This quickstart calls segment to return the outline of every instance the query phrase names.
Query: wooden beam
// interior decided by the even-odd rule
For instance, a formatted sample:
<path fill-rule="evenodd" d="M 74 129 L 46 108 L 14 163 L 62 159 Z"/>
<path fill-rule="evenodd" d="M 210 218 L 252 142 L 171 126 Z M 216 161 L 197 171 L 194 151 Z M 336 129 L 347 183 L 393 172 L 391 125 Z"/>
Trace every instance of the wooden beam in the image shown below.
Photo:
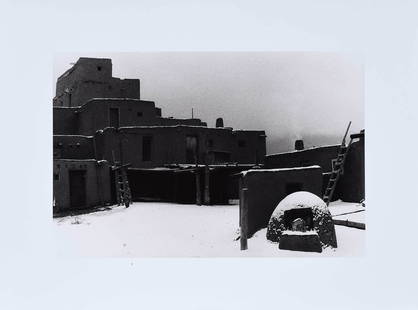
<path fill-rule="evenodd" d="M 365 230 L 366 228 L 364 223 L 360 223 L 346 220 L 341 220 L 333 219 L 334 224 L 337 225 L 345 226 L 360 229 Z"/>

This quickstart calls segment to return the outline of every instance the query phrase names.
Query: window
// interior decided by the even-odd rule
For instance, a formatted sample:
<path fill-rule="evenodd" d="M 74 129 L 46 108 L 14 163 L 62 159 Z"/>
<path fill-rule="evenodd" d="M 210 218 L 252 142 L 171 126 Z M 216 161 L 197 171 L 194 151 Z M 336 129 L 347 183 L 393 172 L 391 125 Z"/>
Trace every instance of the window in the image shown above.
<path fill-rule="evenodd" d="M 97 70 L 100 71 L 102 70 L 102 67 L 101 66 L 97 66 Z"/>
<path fill-rule="evenodd" d="M 109 127 L 118 128 L 119 128 L 119 109 L 117 108 L 110 108 L 109 111 Z"/>
<path fill-rule="evenodd" d="M 142 140 L 142 160 L 145 161 L 151 161 L 152 151 L 152 137 L 150 136 L 144 136 Z"/>
<path fill-rule="evenodd" d="M 238 146 L 241 147 L 246 147 L 246 141 L 244 140 L 239 140 L 238 142 Z"/>
<path fill-rule="evenodd" d="M 59 174 L 58 173 L 54 173 L 53 175 L 53 179 L 54 181 L 58 181 L 59 179 Z"/>
<path fill-rule="evenodd" d="M 186 163 L 195 163 L 198 159 L 198 140 L 197 136 L 190 135 L 186 136 Z"/>
<path fill-rule="evenodd" d="M 207 146 L 209 147 L 213 147 L 214 144 L 212 139 L 208 139 L 207 142 Z"/>
<path fill-rule="evenodd" d="M 137 112 L 137 116 L 140 117 L 144 116 L 143 115 L 143 112 L 141 111 L 139 112 Z"/>

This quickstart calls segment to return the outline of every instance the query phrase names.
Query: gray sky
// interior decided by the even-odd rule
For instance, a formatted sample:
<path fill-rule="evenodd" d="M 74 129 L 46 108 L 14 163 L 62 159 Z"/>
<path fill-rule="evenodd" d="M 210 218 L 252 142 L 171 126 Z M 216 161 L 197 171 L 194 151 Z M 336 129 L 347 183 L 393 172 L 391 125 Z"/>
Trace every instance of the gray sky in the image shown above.
<path fill-rule="evenodd" d="M 139 78 L 141 82 L 141 99 L 155 101 L 157 107 L 162 108 L 162 115 L 183 118 L 190 118 L 193 107 L 195 116 L 207 122 L 209 127 L 214 127 L 216 118 L 223 117 L 224 125 L 239 129 L 261 129 L 267 132 L 267 153 L 272 153 L 293 150 L 295 139 L 303 138 L 306 147 L 339 143 L 350 119 L 352 123 L 350 133 L 364 128 L 364 69 L 359 56 L 344 54 L 309 52 L 161 52 L 157 53 L 102 53 L 56 54 L 54 61 L 54 81 L 80 57 L 112 58 L 113 76 L 121 78 Z"/>

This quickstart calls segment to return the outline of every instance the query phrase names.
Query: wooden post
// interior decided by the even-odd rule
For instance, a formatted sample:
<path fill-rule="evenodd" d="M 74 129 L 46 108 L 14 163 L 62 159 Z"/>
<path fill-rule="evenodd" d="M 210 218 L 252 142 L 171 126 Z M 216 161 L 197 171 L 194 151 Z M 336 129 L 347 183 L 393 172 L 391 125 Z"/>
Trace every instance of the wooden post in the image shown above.
<path fill-rule="evenodd" d="M 240 192 L 240 245 L 240 249 L 243 250 L 247 250 L 248 248 L 247 240 L 248 224 L 248 189 L 246 188 L 242 188 Z"/>
<path fill-rule="evenodd" d="M 199 168 L 196 164 L 195 174 L 196 192 L 196 204 L 200 206 L 201 204 L 201 198 L 200 181 L 200 175 Z"/>
<path fill-rule="evenodd" d="M 205 179 L 204 196 L 204 204 L 206 205 L 210 205 L 210 171 L 208 165 L 205 165 Z"/>
<path fill-rule="evenodd" d="M 201 204 L 201 198 L 200 179 L 200 174 L 198 162 L 198 152 L 197 145 L 195 145 L 194 148 L 195 169 L 195 175 L 196 193 L 196 204 L 200 206 Z"/>

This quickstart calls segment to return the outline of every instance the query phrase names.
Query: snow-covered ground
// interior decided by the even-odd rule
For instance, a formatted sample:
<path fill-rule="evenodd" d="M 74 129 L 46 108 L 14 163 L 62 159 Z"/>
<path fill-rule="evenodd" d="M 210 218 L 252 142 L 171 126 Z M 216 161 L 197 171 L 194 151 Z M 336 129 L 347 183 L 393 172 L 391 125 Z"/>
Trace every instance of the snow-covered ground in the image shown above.
<path fill-rule="evenodd" d="M 364 254 L 365 240 L 366 231 L 342 226 L 336 226 L 338 249 L 326 249 L 321 253 L 312 253 L 278 250 L 278 244 L 269 242 L 266 238 L 266 229 L 260 229 L 248 242 L 248 250 L 240 252 L 240 242 L 235 240 L 238 235 L 238 205 L 218 206 L 207 206 L 185 205 L 166 203 L 139 203 L 134 203 L 128 208 L 115 206 L 111 210 L 82 215 L 70 216 L 54 219 L 54 233 L 58 255 L 63 256 L 139 257 L 218 257 L 285 256 L 355 256 Z M 340 201 L 330 204 L 330 210 L 335 218 L 352 220 L 364 223 L 364 207 L 360 204 L 346 203 Z M 344 214 L 359 211 L 359 213 Z"/>

